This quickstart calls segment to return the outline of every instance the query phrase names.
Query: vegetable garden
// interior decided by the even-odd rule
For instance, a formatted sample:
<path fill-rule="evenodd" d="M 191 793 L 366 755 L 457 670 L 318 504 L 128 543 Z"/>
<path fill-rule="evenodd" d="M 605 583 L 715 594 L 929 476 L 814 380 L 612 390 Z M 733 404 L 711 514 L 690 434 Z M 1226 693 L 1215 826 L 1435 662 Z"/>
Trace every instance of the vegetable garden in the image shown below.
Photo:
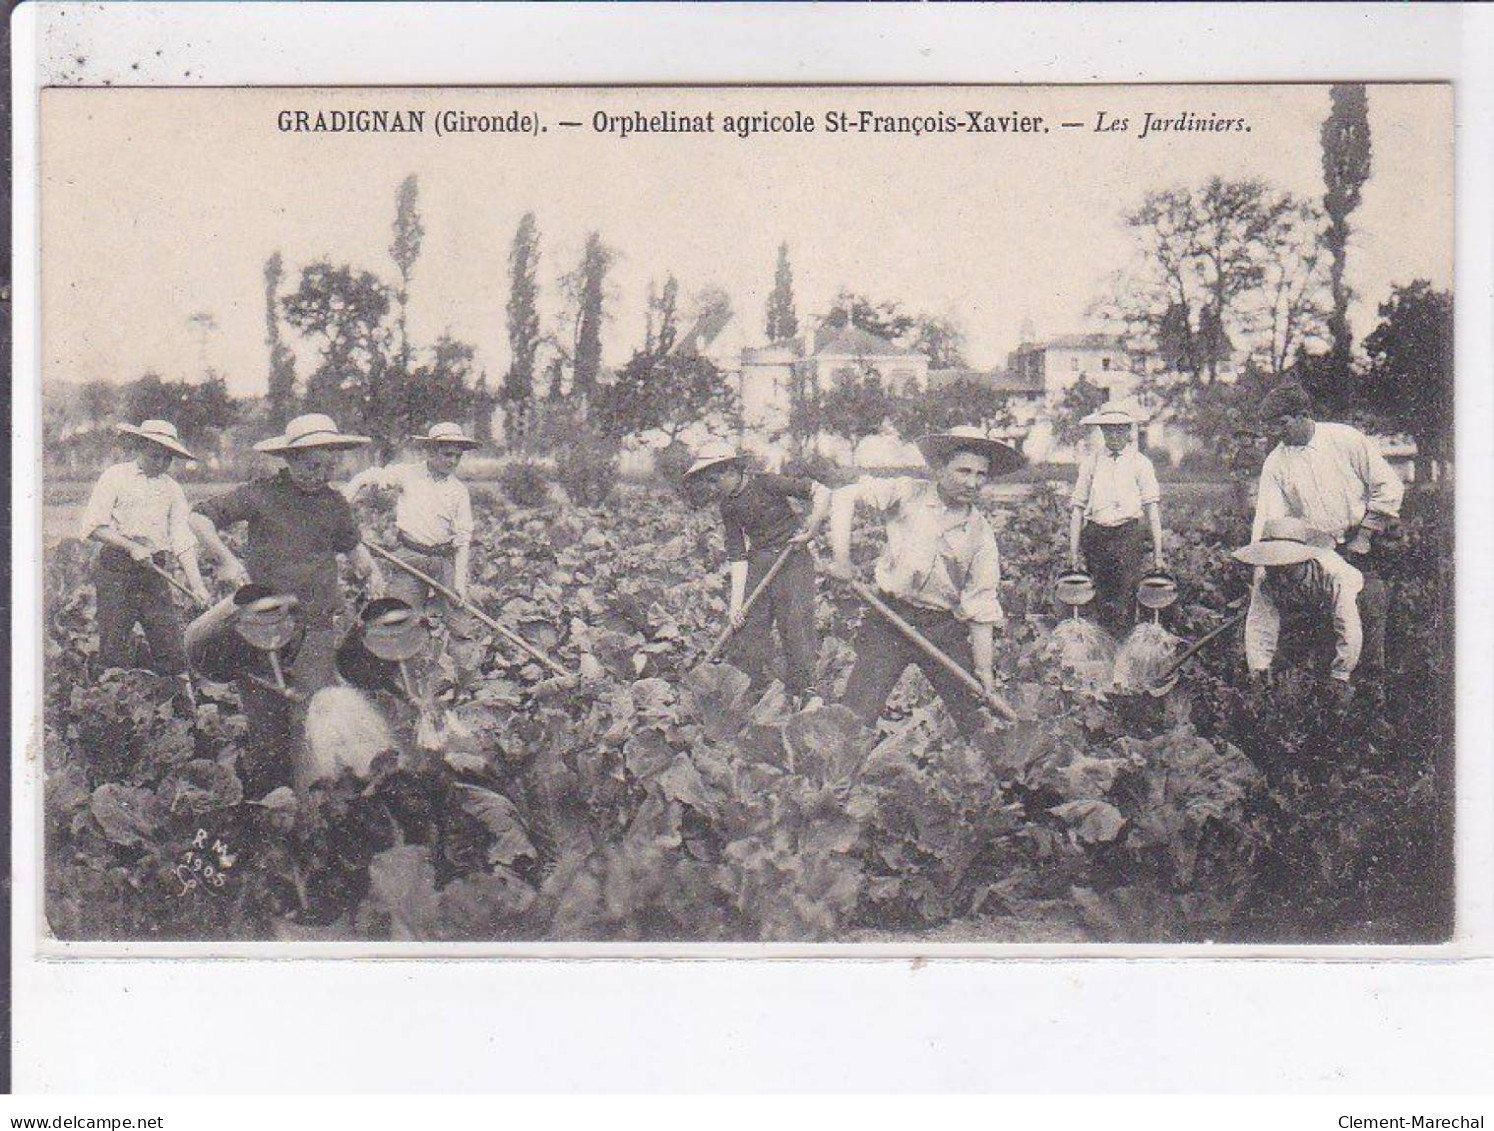
<path fill-rule="evenodd" d="M 1406 505 L 1406 540 L 1391 566 L 1392 616 L 1385 700 L 1331 706 L 1309 679 L 1284 678 L 1269 696 L 1248 687 L 1236 633 L 1201 654 L 1167 696 L 1111 693 L 1053 647 L 1048 587 L 1065 550 L 1066 504 L 1050 487 L 990 510 L 1002 549 L 1007 620 L 995 667 L 1023 721 L 963 741 L 919 674 L 909 672 L 875 733 L 833 704 L 790 714 L 778 687 L 753 703 L 736 668 L 699 663 L 725 620 L 719 524 L 659 488 L 625 485 L 598 508 L 479 499 L 473 598 L 583 677 L 579 687 L 564 682 L 462 619 L 426 677 L 436 696 L 423 710 L 391 694 L 376 696 L 392 736 L 368 773 L 247 798 L 235 768 L 246 730 L 231 686 L 200 684 L 195 722 L 174 713 L 175 682 L 140 671 L 97 671 L 88 549 L 71 540 L 49 549 L 45 569 L 45 845 L 47 921 L 58 938 L 122 940 L 586 940 L 834 942 L 1436 942 L 1452 928 L 1452 537 L 1450 492 L 1413 492 Z M 1247 517 L 1222 505 L 1192 500 L 1167 506 L 1169 557 L 1184 593 L 1165 621 L 1182 638 L 1202 636 L 1246 590 L 1247 575 L 1227 555 L 1248 533 Z M 849 593 L 821 577 L 819 686 L 833 693 L 844 683 L 859 605 Z M 388 535 L 391 518 L 378 502 L 363 510 L 366 531 Z M 858 533 L 858 557 L 868 563 L 874 549 Z"/>

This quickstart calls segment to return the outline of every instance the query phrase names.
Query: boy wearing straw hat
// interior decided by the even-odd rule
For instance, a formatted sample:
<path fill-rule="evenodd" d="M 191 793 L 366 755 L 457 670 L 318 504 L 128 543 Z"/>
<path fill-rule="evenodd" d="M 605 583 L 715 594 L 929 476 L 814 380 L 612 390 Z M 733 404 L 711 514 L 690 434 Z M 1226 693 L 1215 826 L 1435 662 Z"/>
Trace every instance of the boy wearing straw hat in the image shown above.
<path fill-rule="evenodd" d="M 809 478 L 748 472 L 743 456 L 724 444 L 704 447 L 683 477 L 694 498 L 718 504 L 723 523 L 730 577 L 728 616 L 737 634 L 732 655 L 748 674 L 757 692 L 766 684 L 775 625 L 782 644 L 785 661 L 784 687 L 792 702 L 801 703 L 813 693 L 812 683 L 818 650 L 815 616 L 816 587 L 813 561 L 806 546 L 829 512 L 830 491 Z M 788 553 L 783 565 L 749 611 L 743 612 L 747 594 L 754 592 L 784 551 Z M 806 518 L 794 504 L 809 504 Z"/>
<path fill-rule="evenodd" d="M 481 445 L 465 435 L 457 423 L 435 423 L 424 436 L 412 436 L 410 441 L 424 449 L 424 461 L 369 468 L 355 476 L 342 491 L 350 503 L 368 486 L 396 491 L 396 557 L 438 581 L 466 600 L 468 592 L 471 542 L 474 527 L 469 490 L 454 474 L 464 453 Z M 389 579 L 385 595 L 402 600 L 423 615 L 432 596 L 426 584 L 397 570 Z"/>
<path fill-rule="evenodd" d="M 1135 594 L 1146 568 L 1142 526 L 1143 516 L 1149 526 L 1155 569 L 1165 569 L 1159 487 L 1154 467 L 1135 442 L 1135 431 L 1140 422 L 1138 411 L 1123 401 L 1110 401 L 1080 421 L 1084 425 L 1098 428 L 1102 439 L 1082 461 L 1071 499 L 1069 567 L 1079 569 L 1081 560 L 1094 581 L 1096 596 L 1094 604 L 1097 622 L 1117 639 L 1124 639 L 1135 623 Z"/>
<path fill-rule="evenodd" d="M 152 669 L 163 675 L 187 676 L 182 622 L 168 581 L 154 570 L 168 568 L 172 560 L 179 562 L 192 591 L 203 605 L 211 599 L 199 571 L 196 540 L 189 522 L 190 506 L 182 487 L 167 473 L 173 459 L 196 458 L 180 441 L 174 424 L 163 420 L 146 420 L 140 425 L 115 425 L 134 458 L 108 467 L 97 480 L 80 520 L 80 537 L 103 544 L 95 568 L 100 663 L 106 667 L 132 666 L 131 634 L 137 622 L 142 628 L 151 653 Z"/>
<path fill-rule="evenodd" d="M 1351 677 L 1360 661 L 1363 635 L 1358 599 L 1364 581 L 1362 573 L 1334 551 L 1333 535 L 1318 530 L 1299 518 L 1266 519 L 1259 537 L 1233 553 L 1237 560 L 1257 568 L 1262 577 L 1253 589 L 1245 623 L 1245 649 L 1247 665 L 1253 677 L 1268 684 L 1279 650 L 1310 654 L 1326 653 L 1331 641 L 1333 657 L 1328 666 L 1328 689 L 1340 700 L 1348 699 Z M 1281 640 L 1284 631 L 1289 635 L 1284 649 Z"/>
<path fill-rule="evenodd" d="M 834 492 L 829 528 L 833 559 L 826 571 L 843 580 L 855 579 L 849 551 L 855 506 L 865 503 L 886 517 L 886 543 L 876 565 L 875 580 L 880 599 L 939 649 L 974 676 L 988 695 L 996 691 L 993 671 L 994 629 L 1005 622 L 999 599 L 1000 565 L 994 530 L 976 505 L 981 489 L 991 477 L 1015 471 L 1024 461 L 1018 452 L 975 428 L 963 426 L 919 439 L 918 446 L 936 475 L 932 481 L 911 477 L 865 478 Z M 863 616 L 853 647 L 856 657 L 842 702 L 867 724 L 873 726 L 908 664 L 917 664 L 944 701 L 962 731 L 970 735 L 984 726 L 979 703 L 966 687 L 879 614 L 869 609 Z"/>
<path fill-rule="evenodd" d="M 220 563 L 220 572 L 237 586 L 254 581 L 278 593 L 297 597 L 306 634 L 289 672 L 290 684 L 306 698 L 334 681 L 335 615 L 341 604 L 337 555 L 347 555 L 373 594 L 382 588 L 381 574 L 365 546 L 348 501 L 329 485 L 343 452 L 370 443 L 369 437 L 342 433 L 330 416 L 309 413 L 289 421 L 283 434 L 254 445 L 255 450 L 280 457 L 286 465 L 278 474 L 252 481 L 196 506 L 192 526 Z M 288 700 L 245 679 L 238 684 L 250 726 L 250 742 L 259 764 L 247 768 L 246 785 L 255 790 L 289 783 L 294 721 Z M 243 563 L 223 543 L 218 530 L 241 522 L 248 526 Z"/>

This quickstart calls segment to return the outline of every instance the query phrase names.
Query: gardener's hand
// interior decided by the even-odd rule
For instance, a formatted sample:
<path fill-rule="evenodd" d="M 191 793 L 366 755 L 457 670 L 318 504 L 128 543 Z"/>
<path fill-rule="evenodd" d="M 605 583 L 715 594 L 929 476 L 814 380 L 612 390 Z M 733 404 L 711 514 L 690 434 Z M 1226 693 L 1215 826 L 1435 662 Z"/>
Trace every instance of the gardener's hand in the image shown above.
<path fill-rule="evenodd" d="M 369 597 L 375 599 L 384 595 L 386 587 L 384 576 L 378 566 L 373 565 L 363 580 Z"/>
<path fill-rule="evenodd" d="M 1072 571 L 1078 571 L 1083 568 L 1081 556 L 1076 553 L 1071 553 L 1068 557 L 1068 568 Z"/>
<path fill-rule="evenodd" d="M 233 558 L 221 565 L 218 572 L 220 577 L 229 585 L 236 589 L 251 583 L 250 573 L 239 559 Z"/>
<path fill-rule="evenodd" d="M 206 606 L 212 603 L 211 593 L 205 584 L 199 582 L 191 586 L 192 592 L 195 598 L 201 605 Z"/>
<path fill-rule="evenodd" d="M 791 544 L 803 545 L 808 543 L 812 540 L 816 533 L 816 529 L 812 527 L 802 527 L 790 540 Z"/>
<path fill-rule="evenodd" d="M 153 559 L 153 552 L 149 547 L 131 541 L 128 552 L 132 560 L 138 564 L 145 564 L 150 563 Z"/>
<path fill-rule="evenodd" d="M 848 559 L 844 560 L 837 558 L 833 558 L 825 564 L 825 571 L 830 577 L 843 582 L 849 582 L 855 579 L 854 567 Z"/>
<path fill-rule="evenodd" d="M 977 678 L 982 688 L 983 694 L 988 701 L 993 701 L 1000 693 L 992 672 L 977 673 Z"/>
<path fill-rule="evenodd" d="M 1159 549 L 1154 553 L 1154 564 L 1157 571 L 1167 571 L 1167 564 L 1164 553 Z"/>
<path fill-rule="evenodd" d="M 744 611 L 740 608 L 736 608 L 729 611 L 728 617 L 732 631 L 739 631 L 743 626 L 745 622 L 745 616 Z"/>

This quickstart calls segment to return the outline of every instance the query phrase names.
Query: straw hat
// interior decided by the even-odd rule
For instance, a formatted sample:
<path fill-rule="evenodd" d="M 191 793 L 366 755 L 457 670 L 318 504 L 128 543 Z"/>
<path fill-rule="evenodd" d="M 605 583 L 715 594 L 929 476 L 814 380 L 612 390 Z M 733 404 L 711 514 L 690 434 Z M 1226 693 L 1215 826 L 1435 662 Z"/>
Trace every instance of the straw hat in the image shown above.
<path fill-rule="evenodd" d="M 683 475 L 687 479 L 712 467 L 721 467 L 732 463 L 740 464 L 744 457 L 737 451 L 728 445 L 720 443 L 712 443 L 704 446 L 696 453 L 696 458 Z"/>
<path fill-rule="evenodd" d="M 465 435 L 460 425 L 452 422 L 443 422 L 432 425 L 425 436 L 413 435 L 409 439 L 416 444 L 430 446 L 455 446 L 466 450 L 481 447 L 481 442 Z"/>
<path fill-rule="evenodd" d="M 970 450 L 985 456 L 990 463 L 990 475 L 1005 475 L 1025 465 L 1025 459 L 1016 449 L 1000 441 L 991 439 L 980 429 L 973 426 L 960 425 L 942 433 L 926 435 L 916 441 L 917 446 L 931 466 L 938 466 L 952 453 L 959 450 Z"/>
<path fill-rule="evenodd" d="M 254 450 L 270 454 L 281 454 L 286 452 L 324 448 L 344 450 L 362 446 L 371 442 L 369 437 L 342 433 L 330 416 L 322 414 L 306 414 L 293 419 L 287 424 L 283 434 L 254 444 Z"/>
<path fill-rule="evenodd" d="M 120 433 L 152 442 L 169 451 L 176 456 L 191 460 L 197 457 L 180 442 L 176 427 L 169 421 L 154 419 L 144 421 L 140 426 L 123 423 L 115 425 L 115 430 Z"/>
<path fill-rule="evenodd" d="M 1142 423 L 1143 417 L 1134 404 L 1126 401 L 1112 400 L 1102 405 L 1094 412 L 1082 418 L 1080 424 L 1086 426 L 1109 425 L 1134 425 Z"/>
<path fill-rule="evenodd" d="M 1333 550 L 1334 542 L 1333 537 L 1300 519 L 1287 517 L 1266 520 L 1260 539 L 1234 551 L 1233 556 L 1241 562 L 1254 566 L 1285 566 L 1316 559 Z"/>

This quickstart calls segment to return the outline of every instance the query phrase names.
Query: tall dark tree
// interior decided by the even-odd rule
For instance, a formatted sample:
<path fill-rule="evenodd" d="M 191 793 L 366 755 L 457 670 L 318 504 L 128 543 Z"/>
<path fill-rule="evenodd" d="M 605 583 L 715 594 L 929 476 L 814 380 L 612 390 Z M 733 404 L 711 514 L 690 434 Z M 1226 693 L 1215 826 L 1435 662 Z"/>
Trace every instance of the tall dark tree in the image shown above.
<path fill-rule="evenodd" d="M 678 337 L 679 325 L 678 299 L 679 287 L 676 277 L 671 273 L 667 278 L 661 292 L 656 301 L 655 311 L 657 318 L 654 335 L 654 352 L 660 356 L 667 355 L 673 348 Z"/>
<path fill-rule="evenodd" d="M 587 237 L 581 262 L 570 283 L 577 305 L 576 325 L 571 392 L 587 399 L 595 392 L 601 369 L 601 329 L 605 318 L 606 276 L 616 254 L 603 244 L 599 233 L 592 231 Z"/>
<path fill-rule="evenodd" d="M 1082 418 L 1095 410 L 1108 399 L 1105 391 L 1082 376 L 1065 390 L 1052 411 L 1055 438 L 1062 444 L 1075 444 L 1084 436 L 1084 426 L 1080 424 Z"/>
<path fill-rule="evenodd" d="M 823 427 L 833 434 L 845 438 L 853 448 L 863 439 L 878 433 L 886 422 L 897 413 L 900 402 L 894 390 L 887 387 L 874 369 L 859 375 L 841 374 L 821 399 L 819 410 Z"/>
<path fill-rule="evenodd" d="M 1426 280 L 1419 280 L 1393 289 L 1390 298 L 1379 306 L 1380 323 L 1364 342 L 1371 366 L 1361 389 L 1362 406 L 1380 416 L 1389 427 L 1410 434 L 1417 444 L 1417 478 L 1426 481 L 1434 463 L 1451 462 L 1454 451 L 1454 306 L 1452 293 L 1434 290 Z"/>
<path fill-rule="evenodd" d="M 1371 140 L 1365 84 L 1336 84 L 1330 90 L 1331 108 L 1320 133 L 1325 191 L 1323 208 L 1329 218 L 1324 238 L 1331 254 L 1330 275 L 1333 309 L 1327 321 L 1332 344 L 1330 354 L 1346 376 L 1352 361 L 1352 334 L 1347 314 L 1352 294 L 1344 280 L 1347 250 L 1351 230 L 1349 218 L 1361 203 L 1362 189 L 1371 174 Z"/>
<path fill-rule="evenodd" d="M 199 448 L 211 445 L 220 430 L 233 423 L 237 415 L 237 403 L 227 392 L 225 379 L 210 370 L 206 380 L 198 383 L 164 381 L 158 373 L 148 372 L 125 388 L 125 414 L 130 420 L 165 419 L 175 424 L 185 443 Z"/>
<path fill-rule="evenodd" d="M 294 353 L 283 343 L 280 330 L 279 287 L 284 275 L 282 254 L 277 250 L 267 260 L 264 268 L 266 336 L 270 364 L 267 386 L 267 405 L 271 424 L 279 429 L 294 415 L 295 385 L 296 378 Z"/>
<path fill-rule="evenodd" d="M 438 338 L 431 352 L 431 362 L 416 369 L 405 386 L 403 428 L 410 433 L 422 430 L 439 421 L 451 420 L 462 421 L 472 414 L 477 405 L 477 392 L 473 386 L 473 364 L 476 349 L 470 344 L 453 338 L 448 331 Z"/>
<path fill-rule="evenodd" d="M 695 354 L 638 351 L 618 373 L 614 382 L 598 392 L 598 411 L 593 417 L 602 421 L 599 432 L 618 440 L 656 430 L 675 442 L 690 425 L 704 423 L 714 431 L 730 431 L 736 411 L 736 396 L 729 380 L 709 359 Z"/>
<path fill-rule="evenodd" d="M 773 287 L 767 306 L 766 332 L 769 343 L 791 340 L 798 334 L 798 322 L 794 299 L 792 274 L 786 242 L 779 247 Z"/>
<path fill-rule="evenodd" d="M 80 391 L 80 408 L 85 419 L 96 430 L 111 420 L 120 402 L 118 387 L 104 380 L 93 380 L 84 384 Z"/>
<path fill-rule="evenodd" d="M 930 367 L 936 369 L 949 369 L 962 368 L 967 364 L 963 354 L 964 338 L 959 328 L 951 319 L 925 314 L 916 319 L 909 347 L 925 355 L 929 360 Z"/>
<path fill-rule="evenodd" d="M 536 358 L 541 341 L 538 296 L 537 273 L 540 255 L 538 230 L 534 212 L 526 212 L 519 222 L 509 253 L 510 293 L 506 307 L 508 336 L 510 348 L 510 363 L 502 383 L 500 398 L 510 406 L 505 419 L 514 415 L 514 406 L 526 405 L 534 395 Z"/>
<path fill-rule="evenodd" d="M 901 435 L 913 436 L 946 431 L 955 426 L 972 425 L 987 430 L 1010 427 L 1016 422 L 1006 396 L 996 394 L 985 384 L 969 379 L 960 379 L 905 397 L 898 406 L 895 418 Z"/>
<path fill-rule="evenodd" d="M 400 285 L 394 296 L 397 307 L 398 365 L 401 373 L 410 373 L 411 351 L 407 327 L 407 310 L 410 284 L 415 264 L 418 259 L 423 241 L 424 229 L 418 209 L 418 180 L 416 174 L 409 174 L 398 188 L 396 200 L 396 214 L 393 227 L 393 239 L 389 248 L 389 253 L 399 273 Z"/>
<path fill-rule="evenodd" d="M 917 321 L 915 317 L 904 312 L 897 301 L 875 302 L 863 295 L 843 290 L 839 292 L 822 323 L 835 330 L 851 325 L 890 341 L 897 342 L 915 328 Z"/>

